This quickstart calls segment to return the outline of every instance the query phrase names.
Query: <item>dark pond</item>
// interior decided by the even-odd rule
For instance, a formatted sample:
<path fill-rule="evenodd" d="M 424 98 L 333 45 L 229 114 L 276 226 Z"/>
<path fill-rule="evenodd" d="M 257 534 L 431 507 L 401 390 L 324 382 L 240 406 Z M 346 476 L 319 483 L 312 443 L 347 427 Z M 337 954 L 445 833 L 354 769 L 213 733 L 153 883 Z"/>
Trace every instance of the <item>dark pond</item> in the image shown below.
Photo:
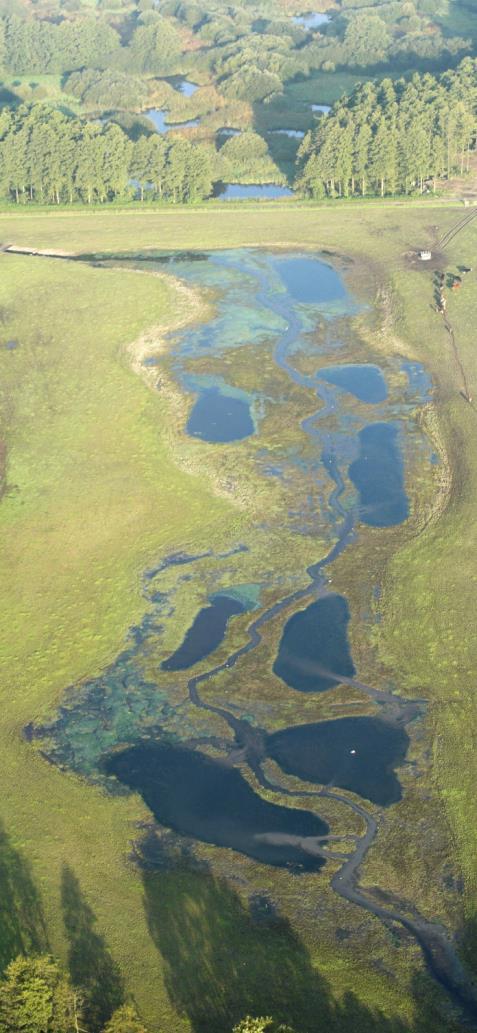
<path fill-rule="evenodd" d="M 312 812 L 278 806 L 268 802 L 256 794 L 238 770 L 198 752 L 180 746 L 163 743 L 146 742 L 109 756 L 105 766 L 108 773 L 114 775 L 125 785 L 139 792 L 159 822 L 183 835 L 241 852 L 263 863 L 295 870 L 315 871 L 323 867 L 324 859 L 307 852 L 297 840 L 289 837 L 320 837 L 328 832 L 328 825 Z"/>
<path fill-rule="evenodd" d="M 218 387 L 211 387 L 202 391 L 196 401 L 189 417 L 186 430 L 188 434 L 206 441 L 216 443 L 225 443 L 246 438 L 255 432 L 255 426 L 251 415 L 249 403 L 244 399 L 223 393 Z"/>
<path fill-rule="evenodd" d="M 398 801 L 402 796 L 400 783 L 393 769 L 404 760 L 409 744 L 409 739 L 404 729 L 378 718 L 366 717 L 349 717 L 289 728 L 267 737 L 267 752 L 280 766 L 283 770 L 307 781 L 349 790 L 381 806 L 387 806 Z"/>
<path fill-rule="evenodd" d="M 225 594 L 217 594 L 212 600 L 210 605 L 201 609 L 188 630 L 180 647 L 166 660 L 161 665 L 162 669 L 171 671 L 188 669 L 214 651 L 224 639 L 228 623 L 233 616 L 243 612 L 246 608 L 241 601 Z"/>
<path fill-rule="evenodd" d="M 288 187 L 275 184 L 245 184 L 229 183 L 223 185 L 216 195 L 222 200 L 249 199 L 278 199 L 293 196 L 293 191 Z"/>
<path fill-rule="evenodd" d="M 388 397 L 386 382 L 379 367 L 372 364 L 344 364 L 339 366 L 323 368 L 318 371 L 319 378 L 337 386 L 350 393 L 363 402 L 375 404 L 383 401 Z"/>
<path fill-rule="evenodd" d="M 378 527 L 392 526 L 400 523 L 408 517 L 409 513 L 408 501 L 404 486 L 403 467 L 402 458 L 398 442 L 398 428 L 390 423 L 376 423 L 367 426 L 359 433 L 360 449 L 359 457 L 349 466 L 349 475 L 360 494 L 360 518 L 365 524 Z"/>
<path fill-rule="evenodd" d="M 310 12 L 303 15 L 293 17 L 293 21 L 297 24 L 299 24 L 310 30 L 318 28 L 329 21 L 329 14 L 318 12 Z"/>
<path fill-rule="evenodd" d="M 304 692 L 322 692 L 340 683 L 340 676 L 353 677 L 355 669 L 351 658 L 347 636 L 347 626 L 349 619 L 349 611 L 347 601 L 340 595 L 329 595 L 312 603 L 305 609 L 293 615 L 286 623 L 273 669 L 274 673 L 294 689 Z M 336 678 L 323 673 L 323 671 L 336 674 Z"/>
<path fill-rule="evenodd" d="M 289 259 L 278 259 L 274 261 L 274 265 L 285 285 L 289 294 L 295 301 L 312 304 L 337 301 L 346 297 L 346 289 L 338 272 L 330 266 L 318 259 L 305 257 L 294 257 Z"/>
<path fill-rule="evenodd" d="M 145 116 L 152 122 L 156 130 L 161 133 L 166 133 L 171 130 L 194 127 L 200 124 L 200 119 L 194 119 L 179 123 L 172 124 L 172 123 L 166 121 L 167 115 L 167 111 L 152 108 L 154 109 L 149 109 L 144 112 Z"/>

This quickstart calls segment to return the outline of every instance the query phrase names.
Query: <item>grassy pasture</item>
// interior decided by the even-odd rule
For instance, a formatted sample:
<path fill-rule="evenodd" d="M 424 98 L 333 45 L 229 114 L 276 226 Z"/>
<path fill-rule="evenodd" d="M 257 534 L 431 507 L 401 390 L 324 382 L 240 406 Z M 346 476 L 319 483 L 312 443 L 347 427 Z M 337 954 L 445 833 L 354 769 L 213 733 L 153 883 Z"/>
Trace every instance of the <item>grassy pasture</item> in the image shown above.
<path fill-rule="evenodd" d="M 426 983 L 417 991 L 404 961 L 401 985 L 350 953 L 345 966 L 340 944 L 320 939 L 319 922 L 309 955 L 288 926 L 272 934 L 256 931 L 238 898 L 219 881 L 187 880 L 181 873 L 142 879 L 127 859 L 137 820 L 148 815 L 136 797 L 110 797 L 47 764 L 21 737 L 22 727 L 55 708 L 67 686 L 102 669 L 121 649 L 126 631 L 144 612 L 139 577 L 149 562 L 166 550 L 224 544 L 232 520 L 239 531 L 248 517 L 172 460 L 167 437 L 167 400 L 150 392 L 131 371 L 123 349 L 150 327 L 163 328 L 184 318 L 189 305 L 166 278 L 6 254 L 0 255 L 0 342 L 19 340 L 16 350 L 0 349 L 2 381 L 2 437 L 7 445 L 7 491 L 0 504 L 3 698 L 0 761 L 3 791 L 0 812 L 13 851 L 24 857 L 40 895 L 52 948 L 67 951 L 60 894 L 62 864 L 70 865 L 98 922 L 89 924 L 127 974 L 128 985 L 148 1019 L 167 1030 L 205 1029 L 206 987 L 213 986 L 217 1002 L 208 1028 L 219 1031 L 240 1006 L 241 985 L 247 1008 L 269 1002 L 264 989 L 281 979 L 286 958 L 295 1021 L 309 1023 L 307 996 L 321 1002 L 323 1023 L 329 1030 L 403 1033 L 413 1021 L 419 1031 L 433 1028 L 432 1008 L 427 1012 Z M 406 691 L 429 696 L 435 755 L 434 782 L 444 806 L 466 881 L 466 906 L 470 932 L 477 894 L 473 752 L 474 730 L 472 621 L 477 591 L 473 521 L 477 475 L 474 453 L 475 411 L 460 398 L 460 381 L 441 320 L 432 309 L 432 272 L 412 265 L 404 255 L 411 247 L 432 244 L 461 214 L 454 206 L 387 204 L 324 208 L 264 206 L 168 211 L 10 213 L 0 218 L 0 239 L 20 245 L 90 252 L 152 248 L 201 249 L 247 245 L 330 248 L 353 256 L 351 283 L 362 297 L 371 269 L 380 293 L 375 347 L 406 353 L 425 362 L 436 379 L 439 427 L 453 473 L 452 492 L 443 514 L 415 539 L 404 543 L 386 565 L 383 620 L 377 631 L 377 651 Z M 448 304 L 470 385 L 477 384 L 472 328 L 477 312 L 471 276 Z M 477 232 L 470 227 L 453 245 L 445 265 L 472 264 Z M 244 978 L 222 958 L 228 952 L 253 958 Z M 195 972 L 189 945 L 193 944 L 201 963 Z"/>

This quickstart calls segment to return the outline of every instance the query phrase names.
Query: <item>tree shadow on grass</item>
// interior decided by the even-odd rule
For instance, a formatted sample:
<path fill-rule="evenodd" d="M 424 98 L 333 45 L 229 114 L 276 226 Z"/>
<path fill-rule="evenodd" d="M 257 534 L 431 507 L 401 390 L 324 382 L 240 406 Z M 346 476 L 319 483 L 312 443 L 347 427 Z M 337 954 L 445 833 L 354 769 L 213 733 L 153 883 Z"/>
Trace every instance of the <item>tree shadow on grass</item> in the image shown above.
<path fill-rule="evenodd" d="M 7 834 L 0 823 L 0 975 L 12 959 L 20 954 L 26 955 L 48 951 L 48 941 L 40 897 L 33 880 L 29 864 L 17 849 L 13 847 Z"/>
<path fill-rule="evenodd" d="M 408 1033 L 408 1027 L 398 1019 L 393 1020 L 376 1011 L 371 1012 L 352 994 L 347 994 L 341 1002 L 334 1001 L 327 981 L 312 965 L 309 953 L 286 920 L 277 918 L 267 923 L 257 923 L 248 908 L 226 882 L 197 871 L 182 870 L 174 872 L 143 871 L 146 912 L 151 935 L 162 957 L 167 989 L 173 1005 L 181 1015 L 187 1016 L 195 1033 L 225 1033 L 247 1014 L 272 1016 L 278 1021 L 290 1024 L 300 1033 Z"/>
<path fill-rule="evenodd" d="M 112 957 L 103 938 L 95 929 L 96 917 L 82 894 L 78 880 L 68 865 L 64 865 L 62 877 L 62 903 L 64 924 L 69 942 L 68 966 L 73 985 L 82 988 L 85 994 L 85 1011 L 86 1025 L 95 1033 L 109 1020 L 114 1010 L 124 1002 L 124 989 L 122 977 L 118 966 Z"/>

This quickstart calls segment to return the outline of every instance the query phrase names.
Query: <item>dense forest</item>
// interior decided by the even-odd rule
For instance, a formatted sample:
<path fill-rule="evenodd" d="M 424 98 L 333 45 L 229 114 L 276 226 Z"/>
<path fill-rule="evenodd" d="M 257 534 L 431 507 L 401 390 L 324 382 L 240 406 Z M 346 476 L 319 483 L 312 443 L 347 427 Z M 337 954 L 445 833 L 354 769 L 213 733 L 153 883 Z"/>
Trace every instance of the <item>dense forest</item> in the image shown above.
<path fill-rule="evenodd" d="M 112 201 L 130 196 L 150 197 L 172 203 L 192 203 L 211 196 L 214 182 L 266 160 L 266 143 L 250 130 L 229 139 L 219 151 L 183 138 L 151 132 L 132 141 L 119 125 L 95 123 L 63 114 L 44 104 L 11 110 L 4 109 L 0 117 L 0 189 L 3 196 L 19 202 L 63 203 Z M 357 86 L 350 97 L 337 102 L 332 111 L 304 139 L 298 153 L 296 187 L 302 194 L 317 198 L 327 195 L 374 194 L 422 192 L 427 182 L 468 169 L 470 153 L 475 144 L 477 121 L 477 60 L 468 58 L 455 70 L 438 77 L 415 74 L 411 80 L 372 82 Z"/>
<path fill-rule="evenodd" d="M 325 195 L 376 194 L 422 192 L 427 182 L 446 177 L 469 170 L 470 151 L 475 145 L 477 125 L 477 62 L 466 58 L 455 72 L 449 71 L 437 79 L 430 75 L 414 75 L 409 82 L 385 80 L 378 85 L 369 82 L 356 88 L 350 97 L 342 99 L 316 130 L 306 137 L 298 153 L 302 166 L 296 184 L 304 193 L 316 198 Z"/>
<path fill-rule="evenodd" d="M 323 13 L 302 17 L 303 5 L 293 0 L 241 0 L 227 5 L 221 0 L 87 0 L 0 0 L 0 196 L 14 203 L 71 204 L 136 200 L 166 203 L 196 203 L 219 193 L 221 183 L 288 183 L 299 194 L 309 197 L 423 192 L 431 182 L 466 171 L 476 138 L 476 21 L 472 0 L 333 0 Z"/>

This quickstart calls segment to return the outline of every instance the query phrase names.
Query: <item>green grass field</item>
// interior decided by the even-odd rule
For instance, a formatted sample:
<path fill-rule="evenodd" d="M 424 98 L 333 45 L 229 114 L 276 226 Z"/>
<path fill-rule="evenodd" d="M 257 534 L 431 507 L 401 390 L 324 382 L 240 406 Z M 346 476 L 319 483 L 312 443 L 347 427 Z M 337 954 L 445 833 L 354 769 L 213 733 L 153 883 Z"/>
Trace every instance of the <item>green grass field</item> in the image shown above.
<path fill-rule="evenodd" d="M 126 631 L 145 611 L 139 576 L 148 564 L 169 548 L 196 548 L 224 542 L 231 524 L 244 528 L 248 514 L 213 492 L 211 483 L 173 461 L 167 429 L 171 416 L 167 399 L 151 392 L 131 370 L 125 348 L 149 328 L 163 329 L 185 318 L 191 306 L 166 278 L 45 259 L 1 254 L 0 342 L 17 339 L 16 350 L 0 349 L 3 439 L 7 450 L 7 489 L 0 506 L 1 537 L 2 709 L 0 764 L 3 790 L 0 814 L 9 842 L 2 865 L 13 866 L 19 853 L 40 895 L 51 947 L 64 955 L 67 949 L 60 896 L 61 866 L 69 864 L 97 921 L 89 923 L 127 975 L 127 984 L 153 1029 L 207 1031 L 207 1008 L 211 1008 L 213 1032 L 238 1012 L 241 992 L 248 1010 L 271 1008 L 270 987 L 288 979 L 292 1018 L 309 1024 L 308 999 L 322 1001 L 322 1028 L 350 1033 L 402 1033 L 410 1027 L 424 1031 L 436 1028 L 426 982 L 415 987 L 406 961 L 404 987 L 359 959 L 344 965 L 340 945 L 321 940 L 317 929 L 310 951 L 286 926 L 271 934 L 252 928 L 238 896 L 218 879 L 188 882 L 183 873 L 142 877 L 128 859 L 138 820 L 148 815 L 136 797 L 112 797 L 47 764 L 22 737 L 22 727 L 53 712 L 68 685 L 99 672 L 121 649 Z M 432 272 L 408 262 L 409 249 L 431 244 L 458 219 L 461 209 L 433 202 L 422 206 L 399 204 L 309 207 L 273 206 L 165 211 L 6 213 L 0 217 L 0 240 L 17 245 L 82 252 L 258 246 L 326 248 L 353 256 L 352 288 L 369 301 L 370 272 L 377 291 L 376 348 L 408 354 L 426 363 L 437 383 L 437 418 L 452 472 L 452 486 L 443 513 L 386 561 L 383 617 L 375 643 L 381 663 L 390 666 L 404 690 L 430 697 L 434 787 L 442 801 L 465 879 L 469 944 L 477 901 L 472 624 L 477 595 L 473 510 L 476 495 L 475 410 L 460 397 L 460 379 L 442 322 L 432 308 Z M 477 385 L 477 368 L 472 331 L 477 313 L 472 278 L 448 305 L 470 385 Z M 477 232 L 472 226 L 453 242 L 445 266 L 471 265 Z M 232 960 L 245 952 L 252 960 L 243 979 Z M 12 942 L 21 944 L 21 907 L 13 901 L 19 920 Z"/>

